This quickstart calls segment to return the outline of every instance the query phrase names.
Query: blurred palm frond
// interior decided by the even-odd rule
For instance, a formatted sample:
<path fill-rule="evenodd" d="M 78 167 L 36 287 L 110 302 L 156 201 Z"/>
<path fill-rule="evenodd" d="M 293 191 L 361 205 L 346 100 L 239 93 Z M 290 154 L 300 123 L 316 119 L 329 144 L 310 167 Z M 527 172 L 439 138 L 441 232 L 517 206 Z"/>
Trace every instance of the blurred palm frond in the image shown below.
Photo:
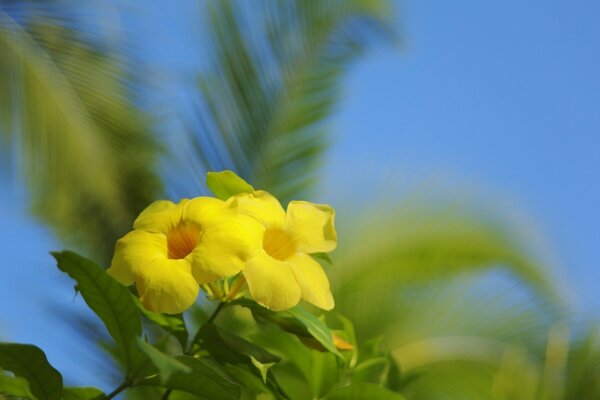
<path fill-rule="evenodd" d="M 161 186 L 153 168 L 160 148 L 148 130 L 149 122 L 132 98 L 125 67 L 117 55 L 104 50 L 79 33 L 75 24 L 59 12 L 35 3 L 26 3 L 20 8 L 0 8 L 0 128 L 6 168 L 15 169 L 28 185 L 33 212 L 70 244 L 91 254 L 105 262 L 115 240 L 130 228 L 131 221 L 141 209 L 156 197 Z"/>
<path fill-rule="evenodd" d="M 376 39 L 393 36 L 389 27 L 389 1 L 344 0 L 340 1 L 319 1 L 253 2 L 251 6 L 243 1 L 223 1 L 211 2 L 208 7 L 206 51 L 211 64 L 199 75 L 198 82 L 201 97 L 197 110 L 201 127 L 191 135 L 200 169 L 212 170 L 232 169 L 257 187 L 269 190 L 286 202 L 309 188 L 316 178 L 315 172 L 331 138 L 325 123 L 334 110 L 338 99 L 341 80 L 349 65 Z"/>

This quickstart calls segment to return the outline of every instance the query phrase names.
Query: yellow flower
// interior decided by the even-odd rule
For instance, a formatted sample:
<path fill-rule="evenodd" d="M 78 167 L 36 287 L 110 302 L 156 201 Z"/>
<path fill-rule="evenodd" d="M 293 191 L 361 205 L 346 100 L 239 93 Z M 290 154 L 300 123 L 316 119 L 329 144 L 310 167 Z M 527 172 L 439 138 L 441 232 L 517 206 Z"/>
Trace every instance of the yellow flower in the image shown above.
<path fill-rule="evenodd" d="M 286 212 L 276 198 L 264 191 L 260 191 L 235 195 L 228 200 L 232 208 L 253 217 L 261 223 L 265 228 L 261 249 L 246 264 L 243 271 L 251 295 L 256 302 L 276 311 L 288 309 L 296 305 L 301 298 L 323 309 L 329 310 L 335 306 L 327 277 L 322 268 L 309 254 L 329 252 L 335 249 L 337 242 L 334 220 L 335 213 L 332 207 L 301 201 L 290 201 Z"/>
<path fill-rule="evenodd" d="M 196 299 L 201 285 L 223 276 L 234 275 L 242 269 L 247 261 L 258 250 L 264 228 L 252 218 L 241 214 L 228 207 L 224 201 L 208 197 L 200 197 L 189 200 L 184 198 L 177 204 L 164 200 L 154 202 L 141 213 L 134 223 L 134 229 L 117 242 L 111 266 L 107 272 L 125 285 L 136 284 L 140 298 L 145 307 L 152 311 L 172 314 L 179 313 L 190 307 Z"/>

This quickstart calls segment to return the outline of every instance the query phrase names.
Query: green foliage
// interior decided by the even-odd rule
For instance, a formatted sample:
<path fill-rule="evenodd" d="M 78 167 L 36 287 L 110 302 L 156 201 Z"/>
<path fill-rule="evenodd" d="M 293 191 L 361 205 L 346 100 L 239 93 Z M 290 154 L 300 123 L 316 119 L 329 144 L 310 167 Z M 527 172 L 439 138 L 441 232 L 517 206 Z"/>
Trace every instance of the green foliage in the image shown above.
<path fill-rule="evenodd" d="M 167 355 L 162 352 L 155 347 L 151 345 L 139 338 L 137 340 L 137 346 L 141 351 L 156 368 L 158 371 L 158 380 L 161 385 L 165 385 L 174 373 L 187 373 L 191 372 L 191 368 L 190 368 L 178 360 Z"/>
<path fill-rule="evenodd" d="M 100 390 L 96 388 L 90 387 L 65 387 L 63 391 L 63 400 L 100 400 L 104 398 L 104 393 Z"/>
<path fill-rule="evenodd" d="M 222 200 L 226 200 L 231 196 L 243 193 L 253 192 L 254 188 L 241 178 L 231 171 L 227 170 L 219 172 L 208 172 L 207 175 L 206 182 L 207 186 L 216 197 Z"/>
<path fill-rule="evenodd" d="M 383 387 L 367 383 L 357 383 L 359 384 L 354 384 L 333 390 L 330 394 L 325 397 L 326 400 L 342 400 L 346 399 L 363 400 L 403 400 L 406 398 L 401 395 Z"/>
<path fill-rule="evenodd" d="M 194 394 L 200 399 L 211 400 L 232 400 L 240 398 L 240 387 L 216 367 L 206 360 L 193 358 L 188 356 L 180 356 L 175 359 L 189 368 L 189 371 L 174 371 L 170 373 L 168 379 L 163 384 L 159 377 L 148 379 L 140 382 L 141 385 L 159 385 L 171 390 L 179 390 Z"/>
<path fill-rule="evenodd" d="M 238 365 L 246 365 L 253 371 L 255 367 L 264 382 L 266 382 L 269 368 L 281 360 L 279 357 L 237 335 L 231 333 L 211 323 L 203 326 L 199 331 L 197 338 L 198 343 L 201 349 L 211 354 L 213 358 L 223 363 Z"/>
<path fill-rule="evenodd" d="M 255 317 L 261 320 L 266 320 L 277 324 L 281 329 L 294 334 L 303 339 L 313 339 L 326 350 L 342 358 L 334 343 L 332 333 L 325 323 L 299 306 L 280 312 L 274 312 L 252 301 L 242 299 L 233 303 L 250 309 Z"/>
<path fill-rule="evenodd" d="M 139 366 L 141 359 L 137 344 L 137 339 L 141 334 L 141 323 L 140 316 L 128 290 L 122 285 L 108 275 L 104 269 L 93 262 L 72 252 L 59 252 L 52 253 L 57 260 L 59 269 L 67 274 L 77 282 L 77 288 L 88 305 L 103 322 L 106 328 L 116 343 L 127 370 L 128 374 L 134 374 Z"/>
<path fill-rule="evenodd" d="M 116 239 L 129 229 L 135 216 L 158 195 L 160 184 L 154 169 L 160 146 L 149 131 L 149 121 L 131 96 L 132 92 L 126 69 L 119 55 L 105 51 L 100 43 L 91 43 L 90 35 L 77 31 L 77 24 L 57 7 L 45 7 L 36 2 L 28 2 L 21 7 L 24 12 L 13 11 L 9 4 L 0 4 L 0 132 L 0 148 L 7 156 L 2 167 L 15 168 L 28 186 L 34 213 L 70 244 L 93 254 L 103 262 L 107 262 Z"/>
<path fill-rule="evenodd" d="M 208 40 L 203 42 L 210 65 L 198 75 L 198 84 L 201 100 L 197 113 L 203 123 L 192 136 L 199 169 L 216 170 L 231 169 L 256 186 L 270 191 L 285 203 L 310 187 L 315 180 L 315 171 L 329 143 L 328 129 L 325 124 L 329 116 L 334 112 L 341 80 L 347 67 L 370 46 L 374 38 L 380 38 L 388 32 L 389 2 L 385 1 L 346 0 L 342 1 L 308 1 L 295 0 L 282 2 L 264 1 L 254 2 L 251 8 L 243 1 L 215 1 L 208 3 L 205 22 Z"/>
<path fill-rule="evenodd" d="M 30 393 L 38 400 L 60 400 L 62 397 L 63 386 L 61 374 L 50 365 L 43 351 L 37 347 L 32 345 L 8 343 L 0 343 L 0 367 L 11 372 L 27 381 Z M 22 381 L 3 378 L 0 382 L 0 392 L 5 391 L 10 394 L 18 394 L 17 391 L 27 395 L 27 388 L 22 385 Z"/>
<path fill-rule="evenodd" d="M 0 372 L 0 396 L 5 395 L 29 399 L 35 398 L 29 389 L 29 385 L 26 379 L 19 377 L 11 377 L 4 375 Z"/>
<path fill-rule="evenodd" d="M 189 334 L 182 314 L 172 315 L 156 313 L 148 310 L 143 306 L 139 298 L 132 296 L 133 301 L 143 316 L 153 323 L 157 325 L 167 332 L 173 335 L 177 339 L 180 344 L 182 349 L 186 349 Z"/>

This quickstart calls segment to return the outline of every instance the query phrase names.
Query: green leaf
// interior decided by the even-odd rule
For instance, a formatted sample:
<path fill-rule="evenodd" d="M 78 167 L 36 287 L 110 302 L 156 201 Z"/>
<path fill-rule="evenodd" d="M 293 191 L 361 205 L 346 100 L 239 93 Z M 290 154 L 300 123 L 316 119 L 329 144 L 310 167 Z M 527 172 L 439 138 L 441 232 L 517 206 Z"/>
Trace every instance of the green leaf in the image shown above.
<path fill-rule="evenodd" d="M 374 384 L 366 383 L 359 383 L 357 384 L 352 384 L 349 386 L 335 389 L 328 394 L 325 398 L 327 400 L 345 400 L 349 399 L 358 400 L 405 400 L 405 397 L 386 388 Z"/>
<path fill-rule="evenodd" d="M 177 371 L 173 372 L 165 383 L 161 383 L 159 378 L 155 377 L 141 381 L 140 385 L 162 386 L 169 389 L 185 391 L 197 395 L 199 399 L 210 400 L 234 400 L 240 398 L 240 387 L 215 366 L 205 359 L 198 359 L 187 356 L 179 356 L 175 359 L 190 368 L 190 372 Z"/>
<path fill-rule="evenodd" d="M 333 341 L 333 335 L 328 326 L 314 315 L 299 306 L 297 306 L 287 311 L 293 318 L 302 323 L 307 330 L 309 334 L 321 344 L 330 352 L 344 358 L 337 349 Z"/>
<path fill-rule="evenodd" d="M 10 377 L 2 374 L 0 370 L 0 394 L 18 397 L 20 398 L 35 399 L 29 388 L 28 382 L 24 379 L 20 377 Z"/>
<path fill-rule="evenodd" d="M 282 329 L 297 336 L 308 346 L 320 350 L 322 348 L 342 358 L 344 358 L 335 345 L 333 339 L 333 333 L 326 324 L 314 315 L 305 310 L 301 306 L 297 306 L 288 310 L 280 312 L 274 312 L 264 307 L 249 299 L 238 299 L 231 303 L 236 304 L 250 309 L 256 318 L 267 320 L 276 324 Z"/>
<path fill-rule="evenodd" d="M 65 387 L 63 391 L 63 400 L 99 400 L 104 398 L 105 394 L 99 389 L 92 387 Z"/>
<path fill-rule="evenodd" d="M 77 282 L 77 287 L 88 306 L 94 311 L 103 322 L 109 333 L 115 341 L 123 357 L 128 372 L 132 374 L 139 365 L 142 358 L 135 340 L 141 335 L 141 323 L 140 316 L 128 289 L 108 275 L 104 269 L 93 262 L 72 252 L 52 252 L 58 263 L 58 268 L 67 274 Z"/>
<path fill-rule="evenodd" d="M 172 315 L 157 313 L 147 310 L 142 304 L 138 297 L 132 296 L 132 298 L 138 309 L 147 319 L 154 323 L 173 335 L 179 342 L 183 350 L 185 351 L 189 334 L 182 314 Z"/>
<path fill-rule="evenodd" d="M 254 188 L 233 172 L 229 170 L 218 172 L 208 172 L 207 175 L 206 182 L 209 189 L 214 193 L 216 197 L 222 200 L 226 200 L 231 196 L 242 193 L 254 192 Z"/>
<path fill-rule="evenodd" d="M 174 372 L 180 372 L 186 373 L 191 371 L 191 369 L 174 358 L 165 354 L 139 337 L 137 341 L 138 348 L 146 355 L 149 360 L 157 369 L 159 373 L 158 376 L 161 384 L 165 384 Z"/>
<path fill-rule="evenodd" d="M 49 364 L 43 351 L 36 346 L 24 344 L 4 343 L 0 343 L 0 367 L 4 369 L 12 372 L 17 376 L 23 378 L 28 382 L 31 393 L 39 400 L 60 400 L 61 398 L 63 387 L 61 374 Z"/>
<path fill-rule="evenodd" d="M 199 333 L 198 339 L 200 340 L 203 349 L 207 350 L 216 360 L 227 363 L 234 364 L 245 364 L 256 368 L 260 374 L 263 382 L 267 382 L 267 375 L 269 368 L 278 363 L 281 359 L 267 350 L 236 335 L 226 331 L 213 324 L 209 324 L 202 327 Z"/>

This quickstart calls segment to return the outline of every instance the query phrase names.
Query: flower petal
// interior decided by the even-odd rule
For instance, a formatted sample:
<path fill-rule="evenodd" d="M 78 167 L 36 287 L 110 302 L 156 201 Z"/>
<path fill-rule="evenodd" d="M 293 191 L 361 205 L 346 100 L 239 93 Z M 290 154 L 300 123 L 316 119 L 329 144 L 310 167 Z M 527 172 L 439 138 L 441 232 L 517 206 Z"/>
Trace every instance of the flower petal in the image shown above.
<path fill-rule="evenodd" d="M 334 306 L 334 300 L 331 293 L 328 279 L 320 264 L 307 254 L 297 253 L 285 260 L 290 264 L 291 268 L 302 291 L 302 299 L 303 299 L 324 310 L 331 310 Z"/>
<path fill-rule="evenodd" d="M 248 261 L 244 270 L 244 276 L 248 284 L 250 293 L 255 301 L 275 311 L 280 311 L 288 309 L 294 306 L 299 302 L 301 295 L 301 290 L 289 264 L 287 262 L 277 260 L 271 257 L 266 252 L 262 251 Z"/>
<path fill-rule="evenodd" d="M 235 216 L 216 224 L 207 227 L 203 232 L 199 242 L 193 252 L 187 257 L 191 259 L 193 274 L 199 284 L 207 283 L 220 277 L 230 276 L 240 272 L 248 259 L 261 249 L 264 232 L 264 227 L 252 218 L 245 215 L 235 215 Z"/>
<path fill-rule="evenodd" d="M 183 199 L 177 204 L 175 204 L 170 201 L 165 200 L 155 201 L 142 211 L 134 222 L 134 229 L 139 230 L 144 230 L 150 232 L 167 234 L 170 229 L 181 221 L 183 212 L 185 205 L 188 201 L 188 199 Z"/>
<path fill-rule="evenodd" d="M 292 201 L 288 204 L 286 219 L 286 231 L 292 238 L 296 244 L 297 249 L 301 252 L 309 253 L 328 252 L 334 250 L 337 244 L 337 236 L 334 225 L 335 212 L 331 206 L 327 205 L 314 204 L 309 202 L 301 201 Z"/>
<path fill-rule="evenodd" d="M 267 192 L 259 190 L 254 192 L 241 194 L 231 197 L 228 201 L 231 207 L 239 211 L 256 219 L 267 228 L 283 228 L 285 221 L 285 211 L 277 199 Z"/>
<path fill-rule="evenodd" d="M 227 206 L 227 202 L 211 197 L 196 197 L 187 202 L 183 211 L 183 222 L 192 222 L 203 228 L 212 224 L 220 222 L 224 218 L 228 218 L 232 212 Z"/>
<path fill-rule="evenodd" d="M 173 314 L 181 313 L 190 307 L 195 301 L 199 292 L 199 286 L 191 274 L 189 261 L 182 259 L 165 259 L 157 261 L 143 269 L 137 275 L 136 283 L 140 299 L 147 309 L 155 312 Z"/>
<path fill-rule="evenodd" d="M 130 232 L 116 242 L 114 255 L 112 259 L 111 267 L 106 271 L 123 284 L 127 286 L 133 284 L 135 275 L 142 269 L 158 260 L 167 259 L 167 246 L 166 237 L 161 234 L 147 232 L 145 231 L 135 230 Z"/>

